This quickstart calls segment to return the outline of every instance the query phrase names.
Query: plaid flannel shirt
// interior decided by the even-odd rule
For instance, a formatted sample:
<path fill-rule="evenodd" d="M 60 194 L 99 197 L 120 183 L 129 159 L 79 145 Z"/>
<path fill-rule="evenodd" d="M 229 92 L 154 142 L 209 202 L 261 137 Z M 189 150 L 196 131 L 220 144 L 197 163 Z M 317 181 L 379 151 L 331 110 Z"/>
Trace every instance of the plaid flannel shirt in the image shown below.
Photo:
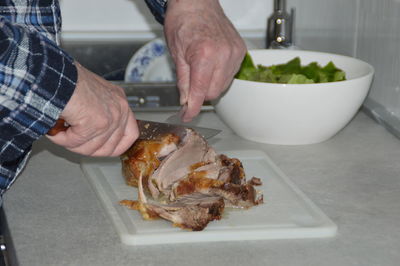
<path fill-rule="evenodd" d="M 77 74 L 73 59 L 57 45 L 61 26 L 61 18 L 58 0 L 0 0 L 0 196 L 7 190 L 24 167 L 30 152 L 32 143 L 47 133 L 49 129 L 53 126 L 70 98 L 76 86 Z M 162 22 L 166 6 L 166 0 L 145 0 L 158 21 Z"/>

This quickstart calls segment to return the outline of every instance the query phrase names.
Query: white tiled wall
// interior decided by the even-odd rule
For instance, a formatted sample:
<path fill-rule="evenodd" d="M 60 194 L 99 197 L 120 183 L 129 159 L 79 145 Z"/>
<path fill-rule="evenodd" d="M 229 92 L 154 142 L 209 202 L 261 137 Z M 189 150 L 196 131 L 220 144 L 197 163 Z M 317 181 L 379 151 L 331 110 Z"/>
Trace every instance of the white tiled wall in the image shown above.
<path fill-rule="evenodd" d="M 310 50 L 316 50 L 350 55 L 354 55 L 355 31 L 356 33 L 357 8 L 358 0 L 287 0 L 288 9 L 295 6 L 296 12 L 296 17 L 295 21 L 296 25 L 296 32 L 295 36 L 297 44 L 300 48 Z"/>
<path fill-rule="evenodd" d="M 369 98 L 375 102 L 385 107 L 388 113 L 396 117 L 400 118 L 400 1 L 396 0 L 364 0 L 360 2 L 360 14 L 357 46 L 356 49 L 356 56 L 372 64 L 375 68 L 375 74 L 374 83 Z"/>

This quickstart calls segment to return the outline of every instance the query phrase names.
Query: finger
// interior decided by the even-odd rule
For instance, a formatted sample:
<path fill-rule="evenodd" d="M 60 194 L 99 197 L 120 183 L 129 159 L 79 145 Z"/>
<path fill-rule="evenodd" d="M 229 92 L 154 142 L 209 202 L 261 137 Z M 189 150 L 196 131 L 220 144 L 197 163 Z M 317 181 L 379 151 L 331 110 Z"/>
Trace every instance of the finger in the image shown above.
<path fill-rule="evenodd" d="M 113 156 L 113 155 L 115 151 L 118 147 L 121 141 L 124 137 L 128 123 L 128 121 L 132 120 L 133 116 L 133 114 L 130 108 L 126 104 L 126 111 L 122 113 L 122 118 L 118 119 L 115 120 L 118 121 L 116 129 L 112 134 L 109 139 L 105 142 L 103 146 L 93 153 L 92 156 Z"/>
<path fill-rule="evenodd" d="M 94 157 L 102 157 L 109 156 L 113 153 L 124 134 L 124 132 L 122 129 L 118 128 L 118 129 L 113 132 L 113 133 L 102 146 L 92 153 L 90 155 Z"/>
<path fill-rule="evenodd" d="M 218 68 L 214 71 L 213 75 L 209 88 L 205 96 L 205 100 L 211 100 L 215 99 L 227 88 L 230 83 L 231 77 L 229 72 L 228 74 L 221 69 L 222 68 Z"/>
<path fill-rule="evenodd" d="M 77 148 L 89 141 L 94 140 L 98 140 L 98 138 L 105 134 L 111 135 L 112 131 L 117 127 L 109 122 L 112 121 L 112 112 L 111 111 L 106 114 L 100 115 L 89 115 L 86 113 L 84 115 L 88 117 L 77 122 L 73 123 L 67 120 L 67 122 L 70 126 L 68 127 L 66 131 L 62 131 L 52 137 L 49 136 L 49 139 L 55 143 L 69 149 Z"/>
<path fill-rule="evenodd" d="M 139 136 L 139 132 L 137 122 L 132 112 L 130 112 L 126 125 L 123 136 L 122 137 L 115 149 L 111 155 L 112 156 L 118 156 L 120 155 L 128 149 L 135 141 Z"/>
<path fill-rule="evenodd" d="M 85 155 L 91 155 L 101 148 L 109 139 L 112 135 L 117 129 L 116 125 L 112 126 L 111 125 L 108 129 L 103 131 L 98 135 L 89 139 L 81 145 L 76 147 L 71 148 L 67 147 L 66 148 L 73 152 L 78 153 Z"/>
<path fill-rule="evenodd" d="M 202 57 L 201 60 L 194 60 L 191 65 L 190 78 L 190 88 L 188 101 L 188 105 L 187 109 L 182 118 L 184 122 L 188 122 L 192 120 L 200 111 L 211 82 L 214 70 L 214 66 L 209 64 L 211 60 L 204 60 Z"/>
<path fill-rule="evenodd" d="M 54 143 L 58 145 L 65 146 L 63 145 L 68 142 L 65 141 L 67 140 L 66 135 L 68 130 L 70 130 L 71 129 L 67 129 L 66 131 L 59 132 L 55 135 L 54 136 L 46 135 L 46 137 Z"/>
<path fill-rule="evenodd" d="M 182 105 L 180 110 L 179 111 L 178 115 L 181 120 L 183 120 L 184 114 L 186 113 L 188 106 L 189 105 L 185 104 L 183 105 Z"/>
<path fill-rule="evenodd" d="M 73 152 L 78 153 L 83 155 L 92 156 L 96 151 L 102 147 L 109 137 L 109 135 L 104 135 L 106 136 L 100 136 L 94 139 L 92 139 L 77 147 L 71 148 L 65 147 L 69 150 Z"/>
<path fill-rule="evenodd" d="M 99 131 L 93 130 L 92 131 L 93 127 L 87 126 L 83 128 L 82 126 L 79 125 L 75 126 L 71 126 L 65 131 L 58 132 L 56 135 L 52 136 L 46 135 L 51 141 L 66 148 L 75 148 L 80 146 L 86 142 L 87 142 L 89 138 L 93 138 L 97 137 L 100 133 Z"/>
<path fill-rule="evenodd" d="M 177 81 L 177 85 L 179 89 L 180 95 L 180 104 L 183 105 L 187 103 L 189 94 L 190 82 L 190 66 L 182 59 L 177 59 L 176 66 Z"/>
<path fill-rule="evenodd" d="M 242 61 L 242 56 L 243 50 L 235 47 L 226 47 L 223 52 L 218 52 L 219 58 L 216 62 L 216 66 L 213 75 L 211 83 L 205 99 L 208 100 L 212 100 L 218 98 L 220 94 L 228 88 L 232 81 L 235 75 L 239 69 Z"/>

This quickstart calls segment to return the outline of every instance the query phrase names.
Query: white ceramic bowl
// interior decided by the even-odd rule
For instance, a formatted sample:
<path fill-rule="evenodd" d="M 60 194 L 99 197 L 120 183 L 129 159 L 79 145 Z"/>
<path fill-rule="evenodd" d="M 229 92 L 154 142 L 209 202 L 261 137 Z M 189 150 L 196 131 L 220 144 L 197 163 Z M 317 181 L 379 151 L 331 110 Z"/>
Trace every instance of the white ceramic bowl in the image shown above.
<path fill-rule="evenodd" d="M 340 55 L 318 52 L 295 50 L 263 50 L 249 50 L 255 64 L 269 65 L 285 63 L 297 56 L 300 57 L 302 66 L 314 61 L 323 66 L 331 61 L 339 68 L 345 71 L 347 80 L 338 82 L 311 84 L 277 84 L 247 81 L 235 79 L 226 93 L 215 102 L 215 111 L 235 133 L 244 138 L 263 143 L 289 145 L 294 145 L 318 143 L 329 139 L 341 130 L 355 115 L 365 99 L 370 87 L 374 71 L 372 66 L 360 60 L 350 57 Z"/>

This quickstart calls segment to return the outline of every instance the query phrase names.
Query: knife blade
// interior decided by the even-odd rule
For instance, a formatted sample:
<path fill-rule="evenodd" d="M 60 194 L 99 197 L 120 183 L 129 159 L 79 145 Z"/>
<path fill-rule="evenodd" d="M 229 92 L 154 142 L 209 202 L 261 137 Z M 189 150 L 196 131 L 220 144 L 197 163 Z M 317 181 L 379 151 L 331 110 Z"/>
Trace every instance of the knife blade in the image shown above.
<path fill-rule="evenodd" d="M 144 139 L 154 139 L 160 136 L 170 133 L 175 134 L 181 138 L 185 137 L 187 127 L 181 125 L 144 120 L 137 120 L 139 129 L 139 138 Z M 206 139 L 208 139 L 220 133 L 221 130 L 214 129 L 201 127 L 197 127 L 191 126 L 191 128 L 201 135 Z M 69 126 L 63 119 L 58 119 L 54 127 L 49 130 L 48 135 L 53 136 L 59 133 L 59 132 L 67 130 Z"/>
<path fill-rule="evenodd" d="M 182 138 L 185 136 L 188 128 L 192 129 L 201 135 L 206 139 L 213 137 L 221 132 L 221 130 L 202 127 L 194 126 L 187 127 L 182 125 L 169 123 L 159 122 L 144 120 L 138 120 L 139 131 L 140 133 L 139 138 L 144 139 L 154 139 L 160 136 L 170 133 L 174 134 Z"/>

